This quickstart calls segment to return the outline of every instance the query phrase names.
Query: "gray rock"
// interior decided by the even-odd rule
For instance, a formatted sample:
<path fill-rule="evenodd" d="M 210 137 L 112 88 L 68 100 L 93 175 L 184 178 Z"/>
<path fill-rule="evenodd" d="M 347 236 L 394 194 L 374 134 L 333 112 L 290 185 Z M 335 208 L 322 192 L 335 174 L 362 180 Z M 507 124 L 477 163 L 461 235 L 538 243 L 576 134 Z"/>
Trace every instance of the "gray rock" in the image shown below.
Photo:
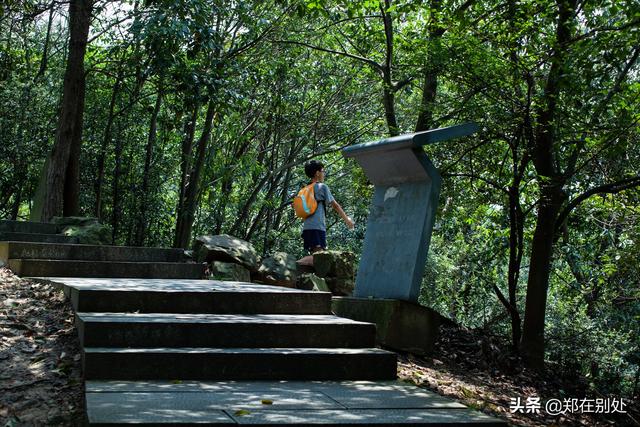
<path fill-rule="evenodd" d="M 348 278 L 353 279 L 355 272 L 355 264 L 356 260 L 354 254 L 350 252 L 338 251 L 321 251 L 313 254 L 313 266 L 317 275 L 325 278 L 329 277 Z"/>
<path fill-rule="evenodd" d="M 282 252 L 277 252 L 266 258 L 263 259 L 258 271 L 267 280 L 272 281 L 284 285 L 294 285 L 297 277 L 297 269 L 296 258 L 292 255 Z"/>
<path fill-rule="evenodd" d="M 327 285 L 325 279 L 319 277 L 314 274 L 303 274 L 298 277 L 296 285 L 299 289 L 318 291 L 331 292 L 331 291 Z"/>
<path fill-rule="evenodd" d="M 194 253 L 198 262 L 208 262 L 217 261 L 234 263 L 239 264 L 251 271 L 257 271 L 259 264 L 259 258 L 253 246 L 248 242 L 232 236 L 223 234 L 221 235 L 215 235 L 211 236 L 207 235 L 197 237 L 194 246 Z"/>
<path fill-rule="evenodd" d="M 217 261 L 213 261 L 210 266 L 209 273 L 209 278 L 211 279 L 227 281 L 250 282 L 250 274 L 249 270 L 238 264 L 232 263 L 228 263 Z"/>

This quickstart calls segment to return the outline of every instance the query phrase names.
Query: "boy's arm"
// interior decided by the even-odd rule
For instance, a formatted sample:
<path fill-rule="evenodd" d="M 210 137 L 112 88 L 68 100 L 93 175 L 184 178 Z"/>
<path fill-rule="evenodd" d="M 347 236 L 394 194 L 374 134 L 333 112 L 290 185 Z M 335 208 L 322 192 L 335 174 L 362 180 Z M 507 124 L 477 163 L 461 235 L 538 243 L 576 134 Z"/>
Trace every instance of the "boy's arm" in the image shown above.
<path fill-rule="evenodd" d="M 346 214 L 340 205 L 334 200 L 331 202 L 331 206 L 336 210 L 343 220 L 349 229 L 353 229 L 354 227 L 354 221 L 348 216 Z"/>

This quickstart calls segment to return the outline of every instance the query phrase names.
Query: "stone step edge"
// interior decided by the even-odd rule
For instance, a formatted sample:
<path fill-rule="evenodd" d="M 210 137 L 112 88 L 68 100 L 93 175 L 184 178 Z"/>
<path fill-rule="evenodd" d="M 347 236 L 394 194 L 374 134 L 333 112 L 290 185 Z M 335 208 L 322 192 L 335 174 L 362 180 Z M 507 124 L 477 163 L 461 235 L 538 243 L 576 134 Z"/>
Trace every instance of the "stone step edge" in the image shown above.
<path fill-rule="evenodd" d="M 143 313 L 111 312 L 77 312 L 76 317 L 84 323 L 103 324 L 103 323 L 124 325 L 131 324 L 189 324 L 193 323 L 202 324 L 227 324 L 233 322 L 233 324 L 270 324 L 277 325 L 286 324 L 309 325 L 313 324 L 328 325 L 373 325 L 372 323 L 359 321 L 337 316 L 332 314 L 258 314 L 254 313 L 250 314 L 206 313 Z"/>
<path fill-rule="evenodd" d="M 76 264 L 84 264 L 88 265 L 93 264 L 114 264 L 137 265 L 173 265 L 200 266 L 201 264 L 194 262 L 170 262 L 148 261 L 104 261 L 82 260 L 54 259 L 23 258 L 9 258 L 9 262 L 13 261 L 22 263 L 27 262 L 58 263 L 57 264 L 67 263 Z M 178 280 L 190 280 L 188 279 L 175 279 Z"/>
<path fill-rule="evenodd" d="M 1 243 L 10 244 L 17 244 L 35 246 L 67 246 L 87 248 L 98 249 L 104 248 L 109 249 L 134 250 L 138 249 L 143 250 L 160 250 L 170 252 L 184 252 L 184 249 L 178 248 L 153 247 L 139 246 L 130 246 L 108 245 L 98 245 L 74 243 L 59 243 L 41 242 L 19 241 L 4 241 Z M 11 233 L 28 234 L 48 236 L 54 235 L 55 236 L 60 236 L 72 238 L 74 236 L 67 236 L 60 234 L 32 233 L 11 232 Z M 5 233 L 9 233 L 0 230 L 0 234 Z"/>
<path fill-rule="evenodd" d="M 286 347 L 262 348 L 222 348 L 200 347 L 183 347 L 177 348 L 165 347 L 143 348 L 116 347 L 112 348 L 108 347 L 84 347 L 83 352 L 91 354 L 107 353 L 112 354 L 155 354 L 159 353 L 172 354 L 278 354 L 276 355 L 286 354 L 301 355 L 299 354 L 320 355 L 324 354 L 329 355 L 339 354 L 342 355 L 368 355 L 372 354 L 381 355 L 397 355 L 393 352 L 374 347 L 360 348 L 308 348 Z"/>

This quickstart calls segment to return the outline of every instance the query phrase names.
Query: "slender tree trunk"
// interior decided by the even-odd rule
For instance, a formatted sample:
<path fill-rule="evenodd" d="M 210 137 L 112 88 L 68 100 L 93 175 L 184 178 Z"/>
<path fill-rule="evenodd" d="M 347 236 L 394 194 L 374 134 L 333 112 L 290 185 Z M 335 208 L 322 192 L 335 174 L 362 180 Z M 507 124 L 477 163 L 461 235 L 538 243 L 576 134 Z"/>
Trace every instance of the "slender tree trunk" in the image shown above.
<path fill-rule="evenodd" d="M 441 0 L 432 0 L 429 6 L 432 11 L 428 28 L 429 40 L 430 44 L 424 68 L 423 84 L 422 91 L 422 97 L 417 121 L 415 131 L 418 132 L 428 130 L 433 126 L 433 115 L 438 85 L 438 58 L 440 54 L 439 50 L 440 40 L 445 31 L 444 29 L 440 28 L 437 19 L 437 14 L 441 8 Z M 433 50 L 438 50 L 434 55 Z"/>
<path fill-rule="evenodd" d="M 147 142 L 143 175 L 143 179 L 140 197 L 140 208 L 137 216 L 137 220 L 135 244 L 143 247 L 145 238 L 147 226 L 147 216 L 149 199 L 147 195 L 149 188 L 151 165 L 154 147 L 156 143 L 157 135 L 157 123 L 163 96 L 163 86 L 161 81 L 158 87 L 158 93 L 150 121 L 149 132 Z"/>
<path fill-rule="evenodd" d="M 204 128 L 198 142 L 196 161 L 189 175 L 189 180 L 186 188 L 184 192 L 184 198 L 181 211 L 181 221 L 178 222 L 174 244 L 174 247 L 183 248 L 188 247 L 191 235 L 199 192 L 200 187 L 199 183 L 204 161 L 211 136 L 216 107 L 216 102 L 212 99 L 208 105 L 205 120 Z"/>
<path fill-rule="evenodd" d="M 44 43 L 42 56 L 39 69 L 34 79 L 36 81 L 43 76 L 46 70 L 48 63 L 48 51 L 51 32 L 55 8 L 55 3 L 51 2 L 50 11 L 48 21 L 47 30 Z"/>
<path fill-rule="evenodd" d="M 177 215 L 176 228 L 176 233 L 174 241 L 174 247 L 180 247 L 177 237 L 181 228 L 183 227 L 182 223 L 184 220 L 184 201 L 186 189 L 190 181 L 189 176 L 191 161 L 191 157 L 195 135 L 196 124 L 200 106 L 194 98 L 191 103 L 187 102 L 188 106 L 186 110 L 191 112 L 184 126 L 183 138 L 181 146 L 181 160 L 180 167 L 181 171 L 180 188 L 180 192 L 176 211 Z"/>
<path fill-rule="evenodd" d="M 116 81 L 113 88 L 110 99 L 108 116 L 100 151 L 98 154 L 97 163 L 97 176 L 94 184 L 95 200 L 94 214 L 98 219 L 102 218 L 102 190 L 104 182 L 106 153 L 109 145 L 112 139 L 112 131 L 115 118 L 115 107 L 121 86 L 123 74 L 123 69 L 121 68 L 117 74 Z"/>
<path fill-rule="evenodd" d="M 519 180 L 510 188 L 509 219 L 510 225 L 509 248 L 508 281 L 509 301 L 512 332 L 512 345 L 515 353 L 519 353 L 519 346 L 522 334 L 520 314 L 518 310 L 517 299 L 517 292 L 522 255 L 523 245 L 523 234 L 524 230 L 523 223 L 523 214 L 520 206 L 519 197 Z"/>
<path fill-rule="evenodd" d="M 122 166 L 122 158 L 123 144 L 121 132 L 117 132 L 114 154 L 115 165 L 114 166 L 113 186 L 112 205 L 112 244 L 116 245 L 116 239 L 119 231 L 120 211 L 120 182 Z"/>
<path fill-rule="evenodd" d="M 16 191 L 14 195 L 14 197 L 13 206 L 12 206 L 10 219 L 15 220 L 17 220 L 20 206 L 22 199 L 22 188 L 19 186 Z"/>
<path fill-rule="evenodd" d="M 399 131 L 395 109 L 395 90 L 392 78 L 393 48 L 393 28 L 392 19 L 388 11 L 391 6 L 391 0 L 385 0 L 383 6 L 381 3 L 381 14 L 384 26 L 385 32 L 386 51 L 385 62 L 383 66 L 383 104 L 385 112 L 385 118 L 390 136 L 395 136 L 399 135 Z"/>
<path fill-rule="evenodd" d="M 43 205 L 41 209 L 41 220 L 48 221 L 53 217 L 66 213 L 73 213 L 77 211 L 78 199 L 77 167 L 82 135 L 82 128 L 85 88 L 84 57 L 88 40 L 88 34 L 93 3 L 93 0 L 78 0 L 70 2 L 69 9 L 70 42 L 64 81 L 62 104 L 54 146 L 47 163 L 44 182 L 45 187 Z M 71 170 L 67 171 L 72 164 Z"/>

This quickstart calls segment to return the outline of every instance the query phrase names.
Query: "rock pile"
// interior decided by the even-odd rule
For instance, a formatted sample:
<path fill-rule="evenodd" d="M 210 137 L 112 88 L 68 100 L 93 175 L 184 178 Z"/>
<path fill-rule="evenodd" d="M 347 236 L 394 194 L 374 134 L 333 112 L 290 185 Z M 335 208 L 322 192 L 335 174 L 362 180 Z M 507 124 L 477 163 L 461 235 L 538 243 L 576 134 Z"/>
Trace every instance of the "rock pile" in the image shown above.
<path fill-rule="evenodd" d="M 295 287 L 297 278 L 296 260 L 294 256 L 281 252 L 277 252 L 268 257 L 261 260 L 252 244 L 244 240 L 223 234 L 211 236 L 198 236 L 194 245 L 194 256 L 198 262 L 204 262 L 208 264 L 209 278 L 228 281 L 254 282 L 289 287 Z"/>
<path fill-rule="evenodd" d="M 341 251 L 321 251 L 313 254 L 313 266 L 301 265 L 297 264 L 295 256 L 282 252 L 276 252 L 261 260 L 252 244 L 244 240 L 232 236 L 224 235 L 197 236 L 193 252 L 195 260 L 208 264 L 209 278 L 217 280 L 261 283 L 265 284 L 328 292 L 341 296 L 349 296 L 353 293 L 355 282 L 355 267 L 356 259 L 354 253 Z"/>

